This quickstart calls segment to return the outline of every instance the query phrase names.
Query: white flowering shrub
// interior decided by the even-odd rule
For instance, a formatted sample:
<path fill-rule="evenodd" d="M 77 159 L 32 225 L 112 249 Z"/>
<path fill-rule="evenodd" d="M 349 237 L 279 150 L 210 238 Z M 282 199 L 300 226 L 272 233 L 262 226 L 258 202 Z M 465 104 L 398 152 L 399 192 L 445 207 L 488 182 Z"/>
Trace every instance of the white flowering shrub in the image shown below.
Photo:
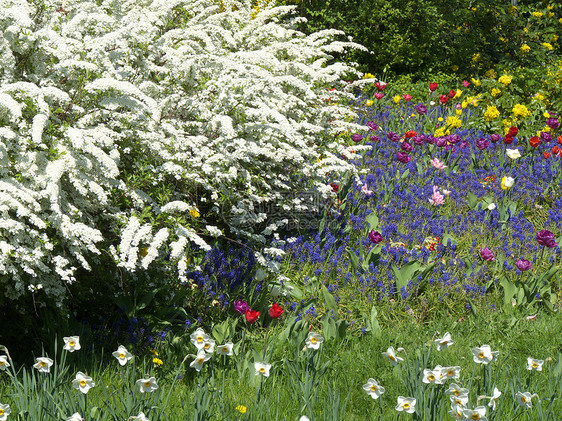
<path fill-rule="evenodd" d="M 63 297 L 66 283 L 75 282 L 78 270 L 94 270 L 104 250 L 112 256 L 116 269 L 131 271 L 146 269 L 159 258 L 169 260 L 181 279 L 190 259 L 185 255 L 210 247 L 209 242 L 222 235 L 262 241 L 279 226 L 267 224 L 268 214 L 256 211 L 264 204 L 286 200 L 284 193 L 314 189 L 324 195 L 330 192 L 326 173 L 336 174 L 353 168 L 339 157 L 343 149 L 330 135 L 353 128 L 353 113 L 338 100 L 352 97 L 341 78 L 355 69 L 333 60 L 332 54 L 359 46 L 336 40 L 340 33 L 331 29 L 307 36 L 292 29 L 299 18 L 292 15 L 292 7 L 265 8 L 257 14 L 250 1 L 144 0 L 2 0 L 0 10 L 0 181 L 0 277 L 5 298 L 13 299 L 40 285 L 49 296 Z M 308 205 L 295 198 L 301 209 Z"/>

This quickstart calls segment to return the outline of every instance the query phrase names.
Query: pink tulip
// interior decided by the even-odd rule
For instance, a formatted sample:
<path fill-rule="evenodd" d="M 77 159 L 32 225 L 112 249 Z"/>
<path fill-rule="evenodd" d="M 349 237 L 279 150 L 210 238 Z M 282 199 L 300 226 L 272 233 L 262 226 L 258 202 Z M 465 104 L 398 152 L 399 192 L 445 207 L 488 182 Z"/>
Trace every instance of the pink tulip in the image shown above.
<path fill-rule="evenodd" d="M 435 206 L 444 204 L 444 197 L 439 191 L 437 186 L 433 186 L 433 191 L 432 198 L 428 200 L 431 204 Z"/>
<path fill-rule="evenodd" d="M 442 162 L 437 158 L 435 158 L 430 161 L 432 166 L 435 168 L 440 170 L 446 168 L 446 167 L 443 162 Z"/>

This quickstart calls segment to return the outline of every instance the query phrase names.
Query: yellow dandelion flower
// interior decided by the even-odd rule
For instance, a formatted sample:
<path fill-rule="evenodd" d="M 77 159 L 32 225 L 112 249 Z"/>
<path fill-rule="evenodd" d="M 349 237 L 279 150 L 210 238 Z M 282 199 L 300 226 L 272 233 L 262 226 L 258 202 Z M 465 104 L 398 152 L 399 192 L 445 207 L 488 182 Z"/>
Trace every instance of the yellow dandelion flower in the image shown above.
<path fill-rule="evenodd" d="M 160 359 L 156 357 L 152 359 L 153 363 L 157 365 L 158 366 L 159 366 L 163 365 L 163 361 Z"/>
<path fill-rule="evenodd" d="M 235 409 L 242 414 L 245 414 L 247 412 L 247 408 L 246 407 L 242 405 L 238 405 Z"/>

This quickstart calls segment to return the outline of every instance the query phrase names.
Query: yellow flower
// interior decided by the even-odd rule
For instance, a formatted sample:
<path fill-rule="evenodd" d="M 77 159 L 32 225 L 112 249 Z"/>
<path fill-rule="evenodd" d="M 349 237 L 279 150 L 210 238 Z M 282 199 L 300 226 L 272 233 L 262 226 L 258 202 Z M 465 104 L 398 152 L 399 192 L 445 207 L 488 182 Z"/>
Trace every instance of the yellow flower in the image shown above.
<path fill-rule="evenodd" d="M 373 101 L 371 100 L 367 100 L 365 104 L 368 108 L 369 107 L 373 105 Z"/>
<path fill-rule="evenodd" d="M 526 26 L 524 29 L 525 34 L 526 33 L 528 33 L 528 29 Z"/>
<path fill-rule="evenodd" d="M 148 253 L 148 248 L 146 247 L 142 247 L 139 252 L 139 254 L 141 257 L 145 257 Z"/>
<path fill-rule="evenodd" d="M 504 75 L 502 75 L 498 80 L 498 82 L 502 83 L 505 87 L 506 86 L 510 84 L 512 80 L 512 76 Z"/>
<path fill-rule="evenodd" d="M 524 53 L 528 53 L 531 49 L 527 44 L 523 44 L 520 48 L 521 52 Z"/>
<path fill-rule="evenodd" d="M 512 110 L 513 114 L 517 117 L 522 117 L 522 118 L 526 117 L 530 115 L 530 112 L 525 105 L 520 104 L 516 104 L 513 108 Z"/>
<path fill-rule="evenodd" d="M 543 45 L 547 50 L 551 51 L 553 50 L 553 46 L 549 43 L 545 42 L 540 44 Z"/>
<path fill-rule="evenodd" d="M 500 96 L 501 94 L 501 90 L 496 88 L 494 88 L 491 90 L 491 94 L 494 98 Z"/>
<path fill-rule="evenodd" d="M 365 73 L 367 74 L 364 74 L 363 79 L 367 79 L 374 78 L 375 76 L 369 73 Z"/>
<path fill-rule="evenodd" d="M 156 356 L 159 356 L 158 352 L 155 350 L 150 350 L 148 351 Z"/>
<path fill-rule="evenodd" d="M 551 130 L 550 126 L 545 126 L 543 129 L 543 131 L 548 132 L 552 131 Z"/>
<path fill-rule="evenodd" d="M 504 176 L 501 182 L 501 187 L 503 190 L 507 190 L 511 188 L 513 185 L 515 180 L 514 179 L 510 177 Z"/>
<path fill-rule="evenodd" d="M 560 18 L 559 21 L 562 25 L 562 18 Z"/>
<path fill-rule="evenodd" d="M 438 120 L 440 122 L 444 121 L 443 120 L 443 117 L 439 117 Z"/>
<path fill-rule="evenodd" d="M 245 414 L 247 412 L 247 408 L 246 407 L 242 405 L 238 405 L 235 409 L 241 413 L 241 414 Z"/>
<path fill-rule="evenodd" d="M 160 359 L 155 357 L 152 361 L 153 361 L 153 363 L 159 366 L 161 366 L 163 363 L 164 362 Z"/>
<path fill-rule="evenodd" d="M 543 114 L 544 117 L 548 119 L 549 117 L 550 119 L 550 115 L 546 110 Z"/>
<path fill-rule="evenodd" d="M 480 53 L 475 53 L 477 54 L 473 54 L 472 61 L 475 62 L 479 62 L 481 57 Z"/>
<path fill-rule="evenodd" d="M 554 13 L 553 12 L 549 12 L 548 14 L 548 18 L 550 18 L 554 16 Z"/>
<path fill-rule="evenodd" d="M 435 131 L 434 136 L 435 137 L 441 137 L 445 136 L 445 129 L 446 128 L 442 127 Z"/>
<path fill-rule="evenodd" d="M 466 109 L 467 107 L 469 102 L 468 101 L 468 97 L 467 100 L 463 101 L 461 104 L 462 109 Z"/>
<path fill-rule="evenodd" d="M 447 126 L 453 128 L 460 128 L 462 124 L 461 120 L 456 116 L 451 116 L 447 118 L 446 123 Z"/>
<path fill-rule="evenodd" d="M 395 95 L 393 98 L 393 102 L 396 104 L 398 104 L 400 102 L 401 98 L 401 96 L 399 95 Z"/>
<path fill-rule="evenodd" d="M 456 93 L 454 97 L 454 99 L 456 99 L 460 97 L 462 95 L 463 91 L 459 89 L 458 90 L 457 88 Z"/>
<path fill-rule="evenodd" d="M 462 113 L 462 109 L 457 109 L 456 112 L 457 115 L 461 115 Z"/>
<path fill-rule="evenodd" d="M 543 16 L 543 13 L 541 12 L 532 12 L 532 15 L 535 17 L 539 18 Z"/>
<path fill-rule="evenodd" d="M 500 115 L 500 113 L 496 106 L 490 106 L 492 107 L 487 107 L 487 108 L 484 114 L 484 119 L 487 121 L 491 121 L 499 117 Z"/>
<path fill-rule="evenodd" d="M 545 100 L 545 96 L 541 93 L 537 93 L 536 92 L 535 97 L 538 101 L 543 101 Z"/>
<path fill-rule="evenodd" d="M 479 87 L 481 84 L 479 80 L 474 78 L 471 78 L 471 80 L 474 86 Z"/>
<path fill-rule="evenodd" d="M 189 213 L 193 218 L 197 218 L 201 215 L 200 214 L 197 209 L 193 208 L 192 208 Z"/>

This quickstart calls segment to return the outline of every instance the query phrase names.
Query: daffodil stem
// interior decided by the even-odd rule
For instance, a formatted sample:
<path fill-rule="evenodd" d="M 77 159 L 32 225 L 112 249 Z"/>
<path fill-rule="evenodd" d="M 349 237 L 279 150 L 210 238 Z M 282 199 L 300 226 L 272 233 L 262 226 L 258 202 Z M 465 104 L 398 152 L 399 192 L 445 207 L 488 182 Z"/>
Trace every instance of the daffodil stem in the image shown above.
<path fill-rule="evenodd" d="M 267 343 L 269 330 L 267 330 L 266 333 L 264 340 L 263 357 L 263 361 L 265 361 L 266 355 Z"/>

